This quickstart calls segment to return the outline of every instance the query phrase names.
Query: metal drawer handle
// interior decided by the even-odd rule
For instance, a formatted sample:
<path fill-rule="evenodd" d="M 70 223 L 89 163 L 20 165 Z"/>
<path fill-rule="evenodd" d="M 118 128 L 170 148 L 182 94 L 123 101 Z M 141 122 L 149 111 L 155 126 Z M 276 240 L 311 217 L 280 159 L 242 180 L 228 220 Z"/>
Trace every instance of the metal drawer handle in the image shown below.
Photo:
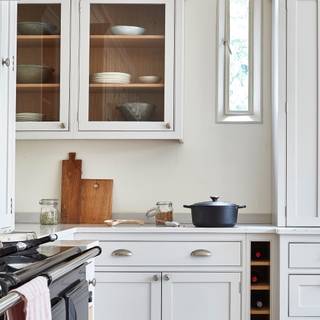
<path fill-rule="evenodd" d="M 191 256 L 198 256 L 207 257 L 212 256 L 212 254 L 209 250 L 201 249 L 196 249 L 198 250 L 194 250 L 191 254 Z"/>
<path fill-rule="evenodd" d="M 116 250 L 112 252 L 112 256 L 131 256 L 133 255 L 131 251 L 126 249 L 120 249 Z"/>

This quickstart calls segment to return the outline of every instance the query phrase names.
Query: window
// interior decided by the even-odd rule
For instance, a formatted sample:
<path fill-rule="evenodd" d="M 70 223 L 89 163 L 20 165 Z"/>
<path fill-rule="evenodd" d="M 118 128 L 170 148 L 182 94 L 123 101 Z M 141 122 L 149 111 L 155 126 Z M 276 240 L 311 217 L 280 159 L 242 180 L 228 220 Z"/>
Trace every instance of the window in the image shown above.
<path fill-rule="evenodd" d="M 217 87 L 216 123 L 262 123 L 262 85 L 264 76 L 262 72 L 263 41 L 265 32 L 263 29 L 263 18 L 269 19 L 269 25 L 271 28 L 271 11 L 269 7 L 265 10 L 264 6 L 270 6 L 271 8 L 270 0 L 219 0 L 217 10 L 217 69 Z"/>

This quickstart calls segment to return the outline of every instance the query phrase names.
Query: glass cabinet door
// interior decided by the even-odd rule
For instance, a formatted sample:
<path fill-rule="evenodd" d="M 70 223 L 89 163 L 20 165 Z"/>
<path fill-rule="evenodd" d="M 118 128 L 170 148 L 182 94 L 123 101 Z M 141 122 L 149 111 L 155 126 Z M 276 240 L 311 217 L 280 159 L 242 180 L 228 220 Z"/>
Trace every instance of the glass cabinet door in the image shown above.
<path fill-rule="evenodd" d="M 80 104 L 79 131 L 108 130 L 129 130 L 133 131 L 154 130 L 172 130 L 173 112 L 174 58 L 174 1 L 170 0 L 129 1 L 117 0 L 111 2 L 83 0 L 80 25 Z"/>
<path fill-rule="evenodd" d="M 17 39 L 17 74 L 16 97 L 16 127 L 18 131 L 47 130 L 68 131 L 69 83 L 69 44 L 70 4 L 68 0 L 49 1 L 31 1 L 18 3 L 17 28 L 18 32 Z"/>

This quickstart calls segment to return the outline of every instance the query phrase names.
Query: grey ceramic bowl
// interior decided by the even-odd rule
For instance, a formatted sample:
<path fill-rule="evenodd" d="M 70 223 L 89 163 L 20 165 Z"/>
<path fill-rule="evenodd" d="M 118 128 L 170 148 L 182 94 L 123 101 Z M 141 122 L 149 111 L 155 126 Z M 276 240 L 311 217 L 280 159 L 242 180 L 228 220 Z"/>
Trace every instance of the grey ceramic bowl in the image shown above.
<path fill-rule="evenodd" d="M 17 83 L 44 83 L 48 80 L 51 75 L 55 70 L 52 68 L 45 67 L 40 65 L 26 65 L 20 64 L 22 65 L 17 65 Z"/>
<path fill-rule="evenodd" d="M 124 103 L 117 106 L 116 109 L 118 109 L 123 117 L 125 121 L 149 121 L 152 116 L 156 108 L 156 105 L 147 103 L 133 102 L 127 102 L 129 103 Z"/>
<path fill-rule="evenodd" d="M 47 23 L 39 22 L 21 22 L 17 24 L 17 26 L 18 32 L 22 35 L 50 35 L 54 33 L 57 28 L 56 26 Z"/>

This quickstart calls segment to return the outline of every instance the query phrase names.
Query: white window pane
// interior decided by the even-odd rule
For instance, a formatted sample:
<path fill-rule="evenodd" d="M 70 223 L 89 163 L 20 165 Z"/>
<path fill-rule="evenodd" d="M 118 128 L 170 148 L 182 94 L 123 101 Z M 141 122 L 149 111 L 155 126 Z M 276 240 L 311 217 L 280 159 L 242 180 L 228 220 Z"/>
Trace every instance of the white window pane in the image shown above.
<path fill-rule="evenodd" d="M 249 79 L 249 59 L 248 61 L 249 52 L 249 0 L 230 0 L 230 44 L 232 52 L 230 56 L 230 76 L 229 99 L 229 111 L 248 111 L 249 109 L 248 89 Z"/>

